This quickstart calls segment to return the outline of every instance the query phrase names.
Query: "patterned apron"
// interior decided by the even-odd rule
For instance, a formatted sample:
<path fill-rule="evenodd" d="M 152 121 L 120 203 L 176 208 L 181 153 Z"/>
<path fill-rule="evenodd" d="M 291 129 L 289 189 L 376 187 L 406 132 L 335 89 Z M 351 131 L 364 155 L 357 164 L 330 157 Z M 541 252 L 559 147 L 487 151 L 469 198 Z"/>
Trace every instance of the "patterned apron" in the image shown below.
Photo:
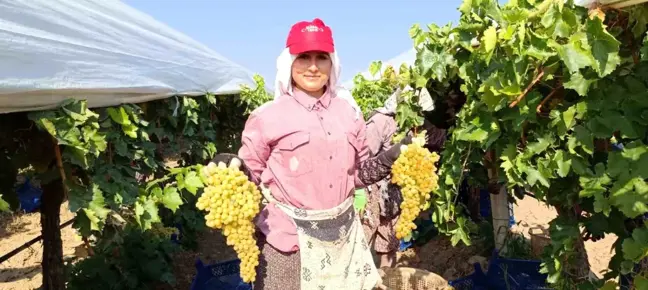
<path fill-rule="evenodd" d="M 339 205 L 331 209 L 323 210 L 303 210 L 279 202 L 272 197 L 268 188 L 262 188 L 263 195 L 270 203 L 274 204 L 290 217 L 296 226 L 299 244 L 301 265 L 301 290 L 372 290 L 382 280 L 376 268 L 361 225 L 353 206 L 353 197 L 349 198 Z"/>

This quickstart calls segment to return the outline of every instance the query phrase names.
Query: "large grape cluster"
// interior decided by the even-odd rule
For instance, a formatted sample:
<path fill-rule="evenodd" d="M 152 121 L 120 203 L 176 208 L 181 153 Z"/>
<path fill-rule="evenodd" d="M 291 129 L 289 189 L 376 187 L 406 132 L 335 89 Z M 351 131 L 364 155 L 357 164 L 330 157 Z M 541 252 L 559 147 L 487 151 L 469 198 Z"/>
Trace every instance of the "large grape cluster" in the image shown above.
<path fill-rule="evenodd" d="M 259 212 L 260 207 L 261 193 L 255 184 L 248 180 L 247 176 L 235 166 L 228 167 L 222 162 L 217 165 L 211 163 L 203 169 L 201 173 L 206 186 L 196 205 L 198 209 L 206 211 L 206 225 L 211 228 L 221 229 L 226 238 L 227 245 L 232 246 L 241 261 L 240 268 L 240 275 L 245 283 L 254 282 L 256 277 L 256 267 L 259 263 L 259 256 L 260 252 L 254 236 L 255 228 L 252 220 Z"/>
<path fill-rule="evenodd" d="M 400 206 L 401 210 L 401 214 L 395 226 L 396 236 L 399 239 L 409 236 L 416 227 L 414 221 L 425 207 L 431 196 L 431 193 L 438 188 L 438 178 L 435 163 L 439 161 L 439 156 L 435 153 L 433 153 L 423 147 L 425 141 L 424 132 L 416 136 L 410 145 L 402 145 L 400 155 L 392 167 L 392 183 L 397 184 L 401 189 L 403 197 L 403 201 Z"/>

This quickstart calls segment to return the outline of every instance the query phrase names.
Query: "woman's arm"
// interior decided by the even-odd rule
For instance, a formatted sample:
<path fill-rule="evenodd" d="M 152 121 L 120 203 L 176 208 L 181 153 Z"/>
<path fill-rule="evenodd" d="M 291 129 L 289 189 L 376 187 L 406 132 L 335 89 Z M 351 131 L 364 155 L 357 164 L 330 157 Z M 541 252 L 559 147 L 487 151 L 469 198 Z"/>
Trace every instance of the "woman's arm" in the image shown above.
<path fill-rule="evenodd" d="M 238 157 L 242 159 L 243 165 L 248 172 L 248 176 L 252 182 L 259 184 L 261 180 L 261 173 L 265 170 L 270 153 L 270 149 L 263 135 L 262 123 L 260 119 L 256 114 L 252 113 L 246 123 L 242 135 L 242 145 L 238 153 Z"/>
<path fill-rule="evenodd" d="M 400 145 L 411 143 L 411 138 L 404 138 L 401 142 L 396 144 L 389 149 L 373 157 L 369 158 L 368 146 L 369 141 L 366 137 L 366 129 L 363 121 L 359 126 L 357 121 L 356 123 L 357 140 L 361 145 L 357 147 L 362 149 L 359 150 L 356 157 L 357 163 L 357 167 L 355 175 L 355 182 L 356 188 L 362 188 L 375 183 L 387 177 L 390 173 L 392 165 L 400 153 Z"/>
<path fill-rule="evenodd" d="M 380 152 L 384 145 L 384 135 L 385 123 L 383 117 L 387 117 L 376 112 L 367 122 L 366 129 L 366 133 L 367 145 L 369 148 L 371 156 L 375 156 Z"/>

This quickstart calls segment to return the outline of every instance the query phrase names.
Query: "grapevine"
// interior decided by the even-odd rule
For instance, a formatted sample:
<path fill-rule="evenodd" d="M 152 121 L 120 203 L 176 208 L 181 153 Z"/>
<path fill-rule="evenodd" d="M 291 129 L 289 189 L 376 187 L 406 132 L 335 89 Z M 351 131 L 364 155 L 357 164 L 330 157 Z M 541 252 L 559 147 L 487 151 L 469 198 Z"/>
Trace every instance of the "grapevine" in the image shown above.
<path fill-rule="evenodd" d="M 255 269 L 259 262 L 260 251 L 255 241 L 253 219 L 259 212 L 259 206 L 261 199 L 261 193 L 255 184 L 249 181 L 245 174 L 236 167 L 229 168 L 222 162 L 217 165 L 212 162 L 208 166 L 203 168 L 201 174 L 207 185 L 202 196 L 198 200 L 196 207 L 209 213 L 205 217 L 207 226 L 211 228 L 222 229 L 223 233 L 227 238 L 227 245 L 232 246 L 241 260 L 240 274 L 244 282 L 254 282 L 256 275 Z"/>
<path fill-rule="evenodd" d="M 374 80 L 369 80 L 361 74 L 356 75 L 353 80 L 354 86 L 352 90 L 352 94 L 358 105 L 362 111 L 365 118 L 367 120 L 374 110 L 382 107 L 384 103 L 398 85 L 397 76 L 392 66 L 385 66 L 384 72 L 380 72 L 383 66 L 382 62 L 376 61 L 371 64 L 369 72 L 372 76 L 380 75 Z"/>
<path fill-rule="evenodd" d="M 400 206 L 401 210 L 401 214 L 395 227 L 397 239 L 401 239 L 410 235 L 412 230 L 416 228 L 414 221 L 419 215 L 421 210 L 425 210 L 430 198 L 431 193 L 438 188 L 438 178 L 436 171 L 435 163 L 439 161 L 439 157 L 436 153 L 432 153 L 423 147 L 425 140 L 425 131 L 414 138 L 410 145 L 402 145 L 401 150 L 401 154 L 395 162 L 392 168 L 392 177 L 391 181 L 401 187 L 401 191 L 403 195 L 403 201 Z"/>
<path fill-rule="evenodd" d="M 452 240 L 468 242 L 470 230 L 463 215 L 456 215 L 455 198 L 463 178 L 488 173 L 481 181 L 484 187 L 498 187 L 502 184 L 509 190 L 519 187 L 533 193 L 535 197 L 556 208 L 559 216 L 548 226 L 552 242 L 544 253 L 542 270 L 551 285 L 559 289 L 594 289 L 602 286 L 605 280 L 623 274 L 635 274 L 635 287 L 646 282 L 645 271 L 635 271 L 634 264 L 648 259 L 648 230 L 641 218 L 647 213 L 646 180 L 648 176 L 644 167 L 648 159 L 647 120 L 644 113 L 647 108 L 648 68 L 646 38 L 648 7 L 645 3 L 620 9 L 599 6 L 588 8 L 576 6 L 572 1 L 550 0 L 543 1 L 513 0 L 504 6 L 493 0 L 466 1 L 460 5 L 461 18 L 457 25 L 428 25 L 426 30 L 415 24 L 409 31 L 417 52 L 413 79 L 425 78 L 428 82 L 416 82 L 418 88 L 425 87 L 438 98 L 448 98 L 452 92 L 461 91 L 467 99 L 456 120 L 441 156 L 443 160 L 439 170 L 439 188 L 434 192 L 433 219 L 442 232 L 452 235 Z M 617 234 L 616 253 L 603 280 L 590 280 L 584 240 L 591 237 L 601 237 L 607 234 Z"/>
<path fill-rule="evenodd" d="M 0 115 L 0 156 L 5 161 L 0 171 L 0 189 L 3 199 L 12 192 L 16 175 L 27 167 L 44 189 L 43 206 L 50 209 L 41 213 L 47 216 L 49 231 L 44 237 L 44 244 L 50 256 L 44 258 L 44 288 L 61 289 L 63 282 L 71 289 L 85 289 L 100 284 L 112 289 L 141 289 L 149 287 L 151 283 L 174 283 L 169 262 L 157 263 L 155 269 L 132 269 L 116 272 L 120 279 L 109 279 L 110 275 L 102 276 L 100 272 L 83 269 L 105 262 L 116 267 L 149 267 L 144 264 L 134 262 L 125 253 L 137 249 L 126 245 L 126 234 L 132 243 L 140 243 L 142 255 L 169 258 L 171 229 L 178 225 L 182 227 L 182 247 L 192 243 L 185 238 L 196 236 L 195 231 L 200 230 L 195 202 L 204 186 L 199 171 L 218 152 L 232 152 L 240 146 L 240 133 L 249 112 L 272 97 L 265 91 L 263 79 L 256 75 L 257 88 L 242 87 L 241 95 L 207 95 L 196 97 L 180 96 L 138 104 L 127 104 L 105 108 L 89 108 L 84 100 L 71 99 L 62 102 L 58 108 L 44 111 Z M 76 213 L 74 226 L 86 241 L 90 241 L 98 256 L 86 258 L 87 262 L 78 264 L 72 272 L 81 276 L 70 276 L 66 282 L 62 272 L 63 263 L 60 239 L 55 243 L 58 230 L 58 210 L 65 197 L 68 201 L 70 210 Z M 138 238 L 152 235 L 158 237 L 154 240 Z M 8 206 L 0 200 L 0 210 Z M 128 285 L 118 283 L 123 280 L 130 281 Z M 55 158 L 55 152 L 60 152 L 60 159 Z M 115 252 L 104 253 L 109 248 Z"/>

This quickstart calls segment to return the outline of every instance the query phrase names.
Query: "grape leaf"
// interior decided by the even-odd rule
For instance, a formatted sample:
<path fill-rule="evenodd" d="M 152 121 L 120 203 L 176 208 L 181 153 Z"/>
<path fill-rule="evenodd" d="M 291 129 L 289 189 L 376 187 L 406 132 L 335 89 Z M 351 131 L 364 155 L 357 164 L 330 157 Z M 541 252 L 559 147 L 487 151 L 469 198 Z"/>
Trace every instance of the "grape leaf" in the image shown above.
<path fill-rule="evenodd" d="M 648 289 L 648 278 L 647 278 L 643 275 L 636 275 L 634 278 L 634 285 L 635 289 Z"/>
<path fill-rule="evenodd" d="M 556 46 L 556 49 L 561 59 L 567 67 L 571 73 L 578 73 L 580 69 L 584 68 L 591 65 L 591 53 L 583 48 L 581 46 L 581 42 L 586 39 L 586 36 L 582 34 L 577 34 L 572 36 L 567 44 L 560 46 Z"/>
<path fill-rule="evenodd" d="M 195 195 L 196 194 L 198 189 L 203 187 L 204 186 L 200 178 L 196 173 L 195 171 L 190 171 L 185 175 L 184 182 L 184 186 L 186 190 Z"/>
<path fill-rule="evenodd" d="M 550 185 L 549 180 L 539 171 L 530 167 L 526 167 L 527 178 L 527 182 L 532 186 L 536 185 L 537 182 L 541 182 L 539 183 L 548 188 Z"/>
<path fill-rule="evenodd" d="M 623 255 L 625 259 L 637 262 L 648 256 L 648 229 L 641 227 L 643 228 L 637 228 L 633 230 L 632 235 L 624 240 L 622 245 Z"/>
<path fill-rule="evenodd" d="M 453 56 L 445 52 L 436 52 L 425 48 L 418 52 L 417 59 L 418 66 L 421 68 L 422 73 L 426 75 L 430 75 L 437 80 L 441 80 L 447 76 L 447 67 L 455 63 L 454 62 Z"/>
<path fill-rule="evenodd" d="M 92 199 L 89 203 L 87 208 L 83 208 L 84 212 L 90 221 L 90 226 L 91 230 L 98 231 L 103 227 L 103 223 L 110 212 L 110 210 L 105 207 L 105 201 L 102 193 L 100 189 L 97 185 L 93 185 L 92 188 L 93 196 L 92 194 Z"/>
<path fill-rule="evenodd" d="M 182 199 L 176 187 L 166 187 L 163 194 L 162 201 L 163 205 L 170 210 L 175 213 L 175 212 L 183 203 Z"/>
<path fill-rule="evenodd" d="M 595 18 L 586 20 L 586 27 L 589 44 L 591 45 L 592 53 L 594 60 L 592 64 L 593 67 L 601 77 L 605 76 L 613 72 L 620 63 L 620 58 L 618 54 L 620 46 L 620 42 L 616 40 L 605 28 L 600 18 L 596 17 Z"/>
<path fill-rule="evenodd" d="M 569 81 L 565 82 L 564 85 L 565 88 L 572 89 L 582 96 L 586 96 L 592 84 L 595 83 L 595 80 L 589 80 L 584 78 L 583 75 L 578 72 L 575 72 L 570 75 Z"/>
<path fill-rule="evenodd" d="M 140 197 L 136 202 L 134 207 L 135 211 L 135 218 L 138 223 L 142 229 L 147 230 L 151 229 L 153 223 L 160 222 L 160 218 L 158 214 L 158 209 L 154 201 L 151 199 Z"/>
<path fill-rule="evenodd" d="M 489 63 L 491 58 L 493 54 L 493 52 L 497 44 L 497 34 L 496 29 L 494 26 L 490 26 L 486 31 L 484 31 L 483 39 L 482 43 L 487 56 L 486 57 L 486 63 Z"/>
<path fill-rule="evenodd" d="M 128 115 L 123 107 L 114 108 L 110 107 L 111 108 L 107 108 L 107 112 L 113 121 L 121 125 L 130 125 L 131 123 L 129 118 Z"/>
<path fill-rule="evenodd" d="M 648 187 L 642 178 L 634 177 L 634 178 L 627 176 L 621 176 L 614 184 L 610 191 L 611 197 L 610 197 L 612 204 L 619 208 L 627 217 L 634 218 L 648 212 Z"/>
<path fill-rule="evenodd" d="M 560 177 L 567 177 L 570 171 L 572 162 L 570 157 L 562 150 L 557 150 L 554 155 L 554 159 L 553 160 L 556 164 L 557 168 L 556 171 Z"/>
<path fill-rule="evenodd" d="M 2 199 L 2 194 L 0 194 L 0 211 L 8 211 L 10 210 L 10 206 L 6 201 Z"/>

